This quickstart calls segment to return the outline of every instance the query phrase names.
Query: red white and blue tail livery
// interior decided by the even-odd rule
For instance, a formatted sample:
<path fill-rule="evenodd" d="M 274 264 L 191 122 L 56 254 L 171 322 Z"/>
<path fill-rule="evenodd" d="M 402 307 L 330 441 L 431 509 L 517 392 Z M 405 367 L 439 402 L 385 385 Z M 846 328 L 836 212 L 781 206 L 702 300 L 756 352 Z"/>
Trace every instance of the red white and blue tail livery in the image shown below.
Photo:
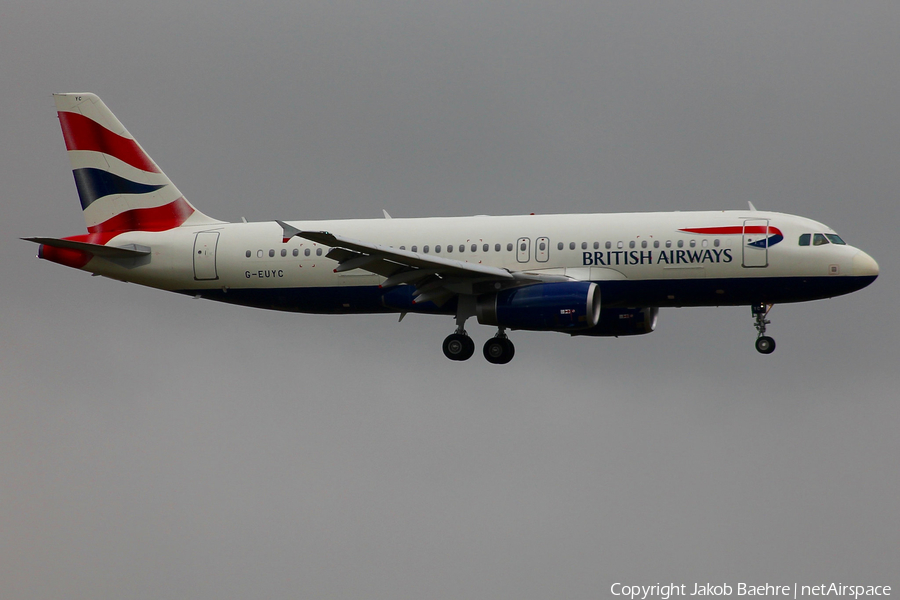
<path fill-rule="evenodd" d="M 55 94 L 56 106 L 88 233 L 62 238 L 23 238 L 40 244 L 38 257 L 107 277 L 218 301 L 276 310 L 313 313 L 423 313 L 455 316 L 456 328 L 442 343 L 446 357 L 464 361 L 474 354 L 475 344 L 464 327 L 470 317 L 497 330 L 483 345 L 484 358 L 495 365 L 510 362 L 515 351 L 507 330 L 533 330 L 592 336 L 637 335 L 654 331 L 659 307 L 750 305 L 757 330 L 756 350 L 766 355 L 774 350 L 774 340 L 766 334 L 769 309 L 777 303 L 810 301 L 849 293 L 870 285 L 879 275 L 878 264 L 864 252 L 845 243 L 830 227 L 802 217 L 756 209 L 698 212 L 490 216 L 403 219 L 354 220 L 229 223 L 210 218 L 192 206 L 96 94 Z"/>
<path fill-rule="evenodd" d="M 71 164 L 88 231 L 92 233 L 101 233 L 138 230 L 147 231 L 162 231 L 185 225 L 205 225 L 219 223 L 207 217 L 194 208 L 99 98 L 95 94 L 55 94 L 55 98 L 60 124 Z"/>

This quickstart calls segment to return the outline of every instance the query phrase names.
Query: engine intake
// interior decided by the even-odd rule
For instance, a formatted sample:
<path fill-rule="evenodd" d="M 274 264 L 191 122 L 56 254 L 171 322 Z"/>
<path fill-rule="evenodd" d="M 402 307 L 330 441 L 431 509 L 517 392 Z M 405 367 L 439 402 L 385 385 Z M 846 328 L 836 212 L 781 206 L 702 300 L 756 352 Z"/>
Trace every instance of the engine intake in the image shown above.
<path fill-rule="evenodd" d="M 571 332 L 591 329 L 599 323 L 601 314 L 600 290 L 597 284 L 588 282 L 560 282 L 531 285 L 480 296 L 476 304 L 476 314 L 478 323 L 522 330 Z"/>

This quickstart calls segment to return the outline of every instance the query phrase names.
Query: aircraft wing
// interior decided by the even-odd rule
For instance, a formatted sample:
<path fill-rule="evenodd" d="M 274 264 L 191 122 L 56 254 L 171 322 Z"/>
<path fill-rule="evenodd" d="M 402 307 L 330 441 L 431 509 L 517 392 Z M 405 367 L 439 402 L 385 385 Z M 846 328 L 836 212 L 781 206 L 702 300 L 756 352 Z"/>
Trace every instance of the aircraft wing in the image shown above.
<path fill-rule="evenodd" d="M 476 288 L 488 286 L 492 288 L 517 286 L 526 283 L 548 280 L 546 276 L 514 272 L 502 268 L 418 253 L 350 238 L 324 231 L 301 231 L 281 221 L 276 221 L 283 227 L 283 242 L 297 236 L 330 247 L 327 257 L 338 262 L 335 272 L 361 269 L 386 277 L 381 287 L 390 287 L 402 284 L 416 285 L 415 303 L 431 301 L 440 306 L 455 295 L 462 293 L 480 293 Z M 552 277 L 553 281 L 567 278 Z"/>

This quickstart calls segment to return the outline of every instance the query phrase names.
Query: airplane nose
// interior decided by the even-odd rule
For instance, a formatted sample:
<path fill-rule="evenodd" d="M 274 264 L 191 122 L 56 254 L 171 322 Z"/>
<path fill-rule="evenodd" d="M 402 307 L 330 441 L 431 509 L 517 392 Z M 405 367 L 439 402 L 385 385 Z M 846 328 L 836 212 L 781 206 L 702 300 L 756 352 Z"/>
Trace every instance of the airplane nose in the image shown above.
<path fill-rule="evenodd" d="M 879 267 L 875 260 L 863 251 L 860 251 L 853 257 L 852 266 L 853 275 L 856 276 L 872 277 L 873 279 L 879 275 Z"/>

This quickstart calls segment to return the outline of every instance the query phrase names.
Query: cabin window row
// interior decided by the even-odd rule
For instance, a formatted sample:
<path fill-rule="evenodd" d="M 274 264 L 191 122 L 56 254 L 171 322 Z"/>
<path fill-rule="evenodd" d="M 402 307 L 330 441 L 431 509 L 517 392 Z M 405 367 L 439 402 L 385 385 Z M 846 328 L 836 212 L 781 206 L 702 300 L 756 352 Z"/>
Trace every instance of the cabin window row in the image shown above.
<path fill-rule="evenodd" d="M 681 248 L 685 247 L 685 239 L 675 241 L 667 240 L 663 243 L 666 249 L 674 247 Z M 436 244 L 433 248 L 435 253 L 441 253 L 443 248 L 448 253 L 454 253 L 454 245 L 442 246 Z M 641 240 L 639 247 L 646 249 L 652 245 L 648 240 Z M 632 240 L 628 242 L 628 249 L 634 249 L 638 247 L 638 241 Z M 568 242 L 568 250 L 575 250 L 580 246 L 575 242 Z M 538 245 L 540 251 L 547 250 L 547 243 L 541 240 Z M 701 239 L 700 246 L 705 248 L 709 246 L 711 240 Z M 625 241 L 619 241 L 615 243 L 617 249 L 625 249 Z M 423 253 L 430 253 L 432 248 L 429 244 L 421 247 Z M 697 247 L 698 241 L 692 238 L 687 245 L 692 248 Z M 660 248 L 662 244 L 660 240 L 653 240 L 652 248 Z M 567 245 L 563 242 L 557 242 L 557 250 L 564 250 Z M 581 242 L 580 247 L 583 251 L 589 249 L 589 242 Z M 506 251 L 512 252 L 514 248 L 514 243 L 506 243 Z M 601 246 L 600 242 L 596 241 L 592 243 L 593 250 L 599 250 Z M 501 252 L 503 246 L 499 243 L 494 245 L 494 252 Z M 605 249 L 612 249 L 613 245 L 612 241 L 606 241 L 604 245 Z M 482 252 L 486 253 L 490 251 L 490 244 L 483 244 Z M 715 247 L 720 247 L 721 243 L 719 239 L 714 239 L 711 244 Z M 478 251 L 478 244 L 471 244 L 470 251 L 474 253 Z M 413 245 L 408 248 L 413 252 L 419 252 L 419 245 Z M 458 245 L 458 252 L 462 253 L 466 251 L 466 245 Z M 519 251 L 527 251 L 527 244 L 523 242 Z M 407 246 L 403 245 L 398 248 L 407 251 Z"/>
<path fill-rule="evenodd" d="M 683 248 L 686 240 L 680 239 L 674 242 L 674 247 Z M 632 240 L 628 242 L 628 249 L 634 249 L 638 247 L 638 241 Z M 640 242 L 640 248 L 647 249 L 651 244 L 647 239 Z M 652 240 L 652 246 L 654 248 L 661 248 L 661 240 Z M 616 244 L 616 248 L 621 250 L 625 248 L 625 242 L 619 240 Z M 709 246 L 709 239 L 701 239 L 700 246 L 705 248 Z M 673 248 L 673 240 L 666 240 L 664 243 L 665 248 Z M 692 239 L 688 241 L 688 246 L 693 248 L 697 246 L 697 240 Z M 605 249 L 612 249 L 613 245 L 611 241 L 606 241 L 604 245 Z M 594 250 L 600 250 L 600 242 L 595 241 L 592 246 Z M 580 248 L 583 250 L 588 250 L 588 242 L 581 242 Z M 714 247 L 720 247 L 720 239 L 714 239 L 712 243 Z M 576 250 L 576 242 L 570 242 L 568 246 L 570 250 Z M 563 242 L 557 244 L 557 250 L 563 250 L 565 246 Z"/>
<path fill-rule="evenodd" d="M 439 244 L 433 247 L 434 253 L 441 253 L 443 249 L 447 253 L 453 253 L 457 247 L 453 245 L 443 246 Z M 475 253 L 479 251 L 479 244 L 472 244 L 468 247 L 470 252 Z M 489 252 L 491 248 L 490 244 L 484 243 L 481 247 L 481 251 L 485 253 Z M 422 246 L 422 252 L 427 254 L 433 249 L 429 244 Z M 458 247 L 458 253 L 465 253 L 467 246 L 461 243 Z M 494 252 L 502 252 L 502 245 L 498 243 L 494 245 Z M 419 245 L 413 245 L 408 248 L 412 252 L 419 252 Z M 514 246 L 511 242 L 506 245 L 506 251 L 512 252 Z M 399 250 L 407 250 L 407 246 L 403 245 L 399 246 Z"/>
<path fill-rule="evenodd" d="M 258 258 L 264 258 L 266 253 L 263 249 L 259 249 L 256 254 Z M 303 249 L 303 255 L 308 257 L 313 254 L 310 248 Z M 298 257 L 300 254 L 300 249 L 294 248 L 291 253 L 293 257 Z M 321 247 L 315 249 L 315 256 L 323 256 L 323 250 Z M 277 252 L 273 249 L 268 249 L 268 255 L 270 258 L 274 258 Z M 288 249 L 281 249 L 280 254 L 281 257 L 287 257 L 288 253 Z M 252 258 L 252 250 L 246 250 L 245 254 L 246 258 Z"/>
<path fill-rule="evenodd" d="M 467 248 L 465 244 L 443 246 L 439 244 L 433 247 L 434 253 L 441 253 L 443 249 L 448 253 L 453 253 L 457 247 L 459 253 L 465 253 Z M 679 239 L 674 242 L 670 239 L 664 242 L 665 248 L 677 247 L 682 249 L 685 245 L 685 240 Z M 638 247 L 638 241 L 632 240 L 628 242 L 628 249 L 634 249 Z M 640 243 L 640 248 L 645 249 L 650 247 L 650 242 L 643 239 Z M 488 253 L 492 246 L 486 243 L 481 246 L 481 252 Z M 468 247 L 470 252 L 477 253 L 479 248 L 478 244 L 472 244 Z M 575 242 L 568 242 L 568 250 L 576 250 L 579 245 Z M 432 248 L 429 244 L 422 246 L 422 252 L 426 254 L 430 253 Z M 493 245 L 494 252 L 502 252 L 502 246 L 499 242 Z M 625 248 L 625 242 L 620 240 L 616 244 L 616 248 L 620 250 Z M 652 248 L 660 248 L 662 244 L 660 240 L 653 240 Z M 514 248 L 514 243 L 506 243 L 506 252 L 512 252 Z M 700 242 L 701 247 L 708 247 L 710 240 L 703 238 Z M 689 247 L 693 248 L 697 246 L 697 240 L 692 239 L 687 242 Z M 540 252 L 546 250 L 546 242 L 542 241 L 538 244 Z M 809 245 L 809 237 L 806 233 L 806 243 L 801 235 L 800 245 Z M 601 246 L 600 242 L 594 241 L 591 247 L 595 250 L 599 250 Z M 293 248 L 292 257 L 297 257 L 301 254 L 299 248 Z M 312 252 L 310 248 L 303 249 L 303 255 L 307 257 L 311 256 Z M 323 256 L 323 248 L 315 248 L 315 256 Z M 589 246 L 588 242 L 581 242 L 579 247 L 583 250 L 587 250 Z M 563 242 L 558 242 L 557 249 L 563 251 L 567 245 Z M 268 249 L 268 256 L 273 259 L 277 252 L 273 249 Z M 606 241 L 604 245 L 605 249 L 612 249 L 613 245 L 612 241 Z M 259 249 L 256 256 L 262 259 L 265 255 L 265 250 Z M 419 251 L 419 245 L 413 245 L 408 248 L 414 253 Z M 720 247 L 720 240 L 715 238 L 712 242 L 714 247 Z M 287 249 L 281 249 L 280 256 L 287 257 Z M 527 251 L 527 245 L 523 241 L 520 250 Z M 246 250 L 246 257 L 251 259 L 252 251 Z M 406 250 L 408 246 L 400 245 L 399 250 Z M 816 234 L 817 238 L 823 234 Z"/>

